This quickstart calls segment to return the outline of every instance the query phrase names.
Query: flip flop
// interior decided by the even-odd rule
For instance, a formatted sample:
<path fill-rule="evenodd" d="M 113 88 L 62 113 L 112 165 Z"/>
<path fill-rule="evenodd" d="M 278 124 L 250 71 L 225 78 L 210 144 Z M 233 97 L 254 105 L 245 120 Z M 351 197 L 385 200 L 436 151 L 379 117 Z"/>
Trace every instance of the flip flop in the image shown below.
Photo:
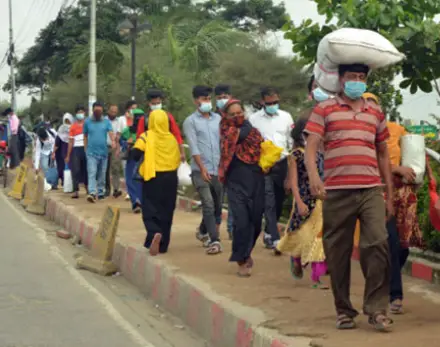
<path fill-rule="evenodd" d="M 369 324 L 376 330 L 380 332 L 389 332 L 391 329 L 394 323 L 392 319 L 388 317 L 384 314 L 380 312 L 369 316 L 368 321 Z"/>
<path fill-rule="evenodd" d="M 354 329 L 356 328 L 356 324 L 353 318 L 350 317 L 344 314 L 337 316 L 336 328 L 340 330 L 349 330 Z"/>
<path fill-rule="evenodd" d="M 160 243 L 162 236 L 160 233 L 156 233 L 153 238 L 151 245 L 149 249 L 149 252 L 151 256 L 155 256 L 159 253 L 159 249 Z"/>

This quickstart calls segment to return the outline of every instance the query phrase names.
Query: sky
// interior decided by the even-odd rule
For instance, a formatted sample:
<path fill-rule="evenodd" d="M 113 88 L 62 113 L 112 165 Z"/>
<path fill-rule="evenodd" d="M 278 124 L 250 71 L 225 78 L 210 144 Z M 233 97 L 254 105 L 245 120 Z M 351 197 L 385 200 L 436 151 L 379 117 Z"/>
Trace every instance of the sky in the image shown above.
<path fill-rule="evenodd" d="M 70 3 L 74 0 L 13 0 L 13 16 L 14 40 L 16 47 L 16 51 L 19 57 L 32 45 L 40 30 L 46 26 L 49 22 L 55 18 L 64 1 Z M 437 98 L 435 93 L 427 94 L 421 92 L 414 95 L 410 95 L 409 91 L 402 90 L 404 103 L 400 109 L 401 114 L 403 118 L 411 119 L 418 124 L 420 120 L 432 121 L 428 114 L 433 113 L 440 114 L 440 106 L 437 105 Z M 323 18 L 318 15 L 314 2 L 310 0 L 285 0 L 287 11 L 295 23 L 299 23 L 305 19 L 310 18 L 314 21 L 323 22 Z M 0 21 L 0 63 L 3 59 L 8 47 L 9 33 L 9 23 L 7 19 L 8 9 L 8 0 L 2 0 L 0 3 L 0 13 L 4 14 L 3 21 Z M 292 55 L 291 42 L 283 39 L 281 32 L 272 37 L 279 43 L 279 53 L 283 55 Z M 0 64 L 0 85 L 2 85 L 7 81 L 10 71 L 10 67 L 6 64 Z M 25 91 L 17 95 L 18 108 L 26 107 L 30 102 L 30 98 Z M 10 95 L 0 90 L 0 100 L 10 100 Z M 275 3 L 280 3 L 282 0 L 274 0 Z"/>

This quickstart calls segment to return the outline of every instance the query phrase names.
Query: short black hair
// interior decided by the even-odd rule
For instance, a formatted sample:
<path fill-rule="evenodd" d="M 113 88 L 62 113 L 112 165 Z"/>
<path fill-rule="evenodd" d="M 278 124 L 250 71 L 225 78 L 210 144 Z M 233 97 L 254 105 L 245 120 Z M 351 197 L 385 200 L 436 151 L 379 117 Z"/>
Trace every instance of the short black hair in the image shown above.
<path fill-rule="evenodd" d="M 101 102 L 97 101 L 93 103 L 92 108 L 93 109 L 97 107 L 99 107 L 104 108 L 103 104 Z"/>
<path fill-rule="evenodd" d="M 13 109 L 10 107 L 6 108 L 2 113 L 3 116 L 5 116 L 11 113 L 13 113 Z"/>
<path fill-rule="evenodd" d="M 314 75 L 312 75 L 308 84 L 308 88 L 309 94 L 312 93 L 313 85 L 315 81 L 315 79 Z"/>
<path fill-rule="evenodd" d="M 308 117 L 299 117 L 296 121 L 294 127 L 291 131 L 291 136 L 293 140 L 296 147 L 305 147 L 304 134 L 304 132 L 306 125 L 308 121 Z"/>
<path fill-rule="evenodd" d="M 213 90 L 212 87 L 207 86 L 203 85 L 196 85 L 198 86 L 194 86 L 192 92 L 193 98 L 196 99 L 200 97 L 206 97 L 212 94 Z"/>
<path fill-rule="evenodd" d="M 126 102 L 125 109 L 126 111 L 132 107 L 133 105 L 137 105 L 137 102 L 134 100 L 130 100 Z"/>
<path fill-rule="evenodd" d="M 230 96 L 231 92 L 230 93 L 231 88 L 230 85 L 224 84 L 218 84 L 214 89 L 214 94 L 218 96 L 219 95 L 225 94 L 229 94 Z"/>
<path fill-rule="evenodd" d="M 363 73 L 368 74 L 369 70 L 370 70 L 368 66 L 364 64 L 354 63 L 356 64 L 342 64 L 338 66 L 338 70 L 339 76 L 343 76 L 346 72 L 352 72 Z"/>
<path fill-rule="evenodd" d="M 150 101 L 153 99 L 157 98 L 161 98 L 161 100 L 164 96 L 164 93 L 159 89 L 149 89 L 147 93 L 146 98 L 149 102 Z"/>
<path fill-rule="evenodd" d="M 279 95 L 278 90 L 277 90 L 273 87 L 264 87 L 260 89 L 261 95 L 261 96 L 263 99 L 267 96 Z"/>
<path fill-rule="evenodd" d="M 46 128 L 44 127 L 39 127 L 37 131 L 37 135 L 40 139 L 44 140 L 48 138 L 48 134 Z"/>
<path fill-rule="evenodd" d="M 86 111 L 85 107 L 81 105 L 77 105 L 75 109 L 75 113 L 78 113 L 80 111 L 84 111 L 84 112 Z"/>

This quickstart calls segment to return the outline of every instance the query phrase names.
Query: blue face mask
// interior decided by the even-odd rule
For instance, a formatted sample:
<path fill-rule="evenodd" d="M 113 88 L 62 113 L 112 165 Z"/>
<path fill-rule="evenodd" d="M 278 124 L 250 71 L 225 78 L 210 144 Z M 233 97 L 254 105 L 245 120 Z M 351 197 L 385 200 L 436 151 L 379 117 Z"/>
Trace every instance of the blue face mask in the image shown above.
<path fill-rule="evenodd" d="M 211 102 L 202 102 L 199 107 L 200 112 L 205 113 L 207 113 L 211 111 L 212 110 L 212 106 Z"/>
<path fill-rule="evenodd" d="M 218 109 L 223 109 L 223 108 L 229 100 L 230 99 L 222 98 L 224 99 L 219 99 L 216 101 L 216 105 Z"/>
<path fill-rule="evenodd" d="M 276 114 L 278 112 L 279 108 L 279 104 L 274 104 L 276 105 L 271 105 L 265 106 L 265 111 L 266 109 L 267 114 L 272 115 Z"/>
<path fill-rule="evenodd" d="M 322 89 L 318 87 L 319 88 L 315 88 L 312 92 L 313 99 L 318 102 L 321 102 L 329 99 L 329 95 L 322 90 Z"/>
<path fill-rule="evenodd" d="M 161 110 L 162 108 L 162 103 L 158 104 L 152 105 L 150 105 L 150 108 L 152 111 L 157 110 Z"/>
<path fill-rule="evenodd" d="M 81 120 L 85 119 L 84 118 L 84 114 L 80 113 L 81 114 L 76 114 L 76 119 Z"/>
<path fill-rule="evenodd" d="M 367 89 L 367 86 L 365 82 L 357 81 L 346 81 L 344 85 L 344 92 L 347 97 L 353 100 L 357 100 L 360 99 Z"/>

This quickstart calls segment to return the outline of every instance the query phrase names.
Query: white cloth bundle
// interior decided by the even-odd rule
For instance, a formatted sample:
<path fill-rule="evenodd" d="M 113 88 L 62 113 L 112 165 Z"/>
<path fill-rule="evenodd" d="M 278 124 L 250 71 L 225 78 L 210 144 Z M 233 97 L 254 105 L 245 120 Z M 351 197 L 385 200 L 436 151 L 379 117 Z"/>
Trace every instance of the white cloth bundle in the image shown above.
<path fill-rule="evenodd" d="M 399 52 L 391 42 L 380 34 L 370 30 L 351 28 L 342 28 L 326 35 L 320 42 L 318 47 L 316 63 L 314 69 L 315 80 L 320 87 L 329 92 L 334 93 L 340 92 L 341 87 L 339 81 L 338 70 L 338 66 L 342 64 L 353 64 L 357 63 L 366 65 L 373 69 L 381 68 L 398 63 L 405 58 L 405 55 Z"/>

